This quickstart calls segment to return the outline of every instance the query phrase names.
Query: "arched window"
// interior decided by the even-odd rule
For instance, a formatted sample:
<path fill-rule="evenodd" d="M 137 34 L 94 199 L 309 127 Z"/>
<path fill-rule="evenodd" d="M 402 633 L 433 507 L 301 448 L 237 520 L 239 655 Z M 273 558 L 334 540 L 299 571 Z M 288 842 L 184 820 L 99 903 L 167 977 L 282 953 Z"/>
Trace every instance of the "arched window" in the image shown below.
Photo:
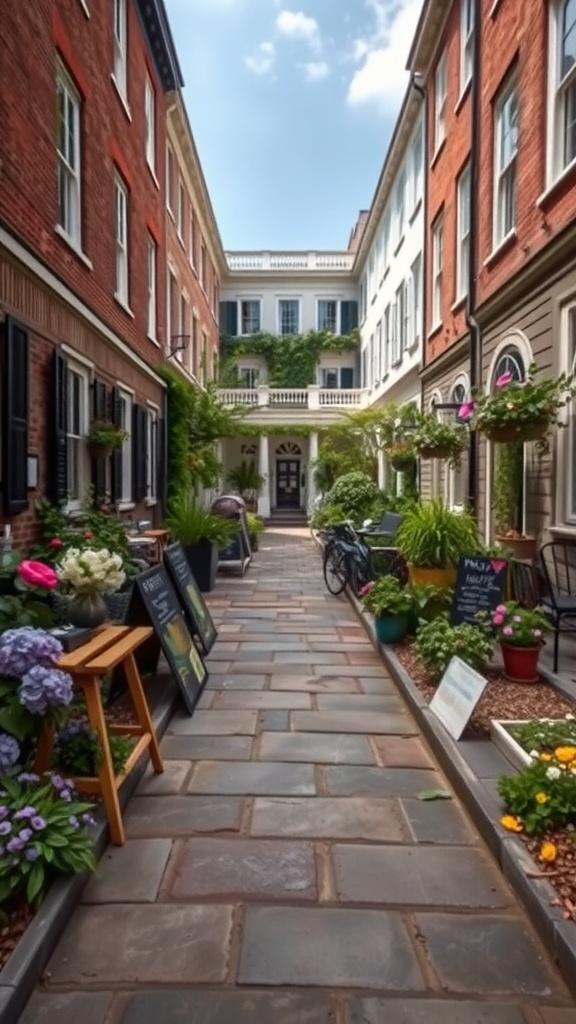
<path fill-rule="evenodd" d="M 301 447 L 290 440 L 279 445 L 276 450 L 276 454 L 279 456 L 301 456 L 302 452 Z"/>
<path fill-rule="evenodd" d="M 523 356 L 516 348 L 510 347 L 501 353 L 495 366 L 491 383 L 491 390 L 496 386 L 496 381 L 505 373 L 511 373 L 513 381 L 520 382 L 524 380 L 526 374 Z"/>
<path fill-rule="evenodd" d="M 459 468 L 450 468 L 448 476 L 448 505 L 454 509 L 463 509 L 466 501 L 467 456 L 464 452 Z M 449 397 L 449 402 L 456 407 L 453 414 L 455 423 L 459 422 L 457 418 L 458 409 L 467 399 L 469 391 L 467 378 L 461 376 L 453 383 Z"/>
<path fill-rule="evenodd" d="M 505 534 L 511 530 L 523 531 L 524 512 L 525 474 L 525 452 L 523 442 L 511 444 L 496 445 L 493 475 L 492 518 L 496 536 Z M 523 356 L 516 347 L 511 346 L 502 350 L 495 364 L 490 388 L 494 390 L 501 375 L 510 373 L 514 382 L 521 382 L 525 379 L 526 373 Z"/>

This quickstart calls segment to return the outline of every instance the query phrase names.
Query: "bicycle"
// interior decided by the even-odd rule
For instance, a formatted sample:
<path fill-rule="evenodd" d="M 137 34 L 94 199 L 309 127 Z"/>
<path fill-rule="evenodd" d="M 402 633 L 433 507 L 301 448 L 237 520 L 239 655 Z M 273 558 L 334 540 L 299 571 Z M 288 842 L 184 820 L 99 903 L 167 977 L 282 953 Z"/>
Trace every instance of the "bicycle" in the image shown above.
<path fill-rule="evenodd" d="M 323 575 L 326 586 L 331 595 L 338 596 L 348 585 L 356 597 L 366 584 L 379 576 L 390 574 L 396 576 L 403 585 L 407 584 L 408 576 L 407 565 L 402 555 L 396 547 L 372 547 L 365 542 L 363 535 L 369 534 L 368 523 L 364 524 L 362 531 L 357 531 L 349 520 L 339 524 L 335 524 L 320 531 L 320 535 L 325 542 L 323 562 Z M 378 536 L 376 531 L 373 536 Z"/>

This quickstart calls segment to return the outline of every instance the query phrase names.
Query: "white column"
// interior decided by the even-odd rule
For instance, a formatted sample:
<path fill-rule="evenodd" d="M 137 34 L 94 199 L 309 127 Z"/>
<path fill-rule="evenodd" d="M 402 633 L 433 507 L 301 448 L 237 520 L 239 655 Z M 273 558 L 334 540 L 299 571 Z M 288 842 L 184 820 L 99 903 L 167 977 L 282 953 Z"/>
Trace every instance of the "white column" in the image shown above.
<path fill-rule="evenodd" d="M 311 432 L 309 436 L 309 450 L 307 474 L 307 507 L 309 511 L 313 509 L 316 496 L 316 486 L 314 476 L 314 468 L 311 463 L 316 460 L 318 456 L 318 432 Z"/>
<path fill-rule="evenodd" d="M 385 490 L 386 484 L 386 473 L 385 456 L 383 450 L 379 448 L 377 454 L 377 468 L 378 486 L 379 490 Z"/>
<path fill-rule="evenodd" d="M 269 469 L 269 440 L 266 434 L 260 435 L 258 471 L 264 477 L 264 481 L 261 487 L 258 499 L 258 514 L 264 518 L 270 517 L 270 492 Z"/>

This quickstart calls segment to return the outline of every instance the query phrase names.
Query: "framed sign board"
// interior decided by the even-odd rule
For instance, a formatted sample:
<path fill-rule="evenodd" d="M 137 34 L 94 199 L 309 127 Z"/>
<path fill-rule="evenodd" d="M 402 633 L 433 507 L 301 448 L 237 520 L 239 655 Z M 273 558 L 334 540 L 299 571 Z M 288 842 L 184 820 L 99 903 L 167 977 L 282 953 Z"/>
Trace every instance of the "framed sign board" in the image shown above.
<path fill-rule="evenodd" d="M 476 614 L 480 611 L 490 613 L 505 600 L 508 564 L 507 560 L 485 556 L 464 556 L 459 561 L 451 614 L 451 625 L 457 625 L 463 623 L 477 624 Z"/>
<path fill-rule="evenodd" d="M 251 560 L 252 555 L 245 514 L 243 510 L 239 513 L 239 531 L 233 536 L 225 547 L 220 549 L 218 557 L 219 561 L 219 566 L 239 569 L 242 576 Z"/>
<path fill-rule="evenodd" d="M 145 643 L 142 648 L 145 664 L 140 666 L 141 671 L 155 671 L 151 666 L 155 659 L 157 665 L 160 647 L 179 685 L 186 709 L 191 715 L 207 678 L 208 673 L 191 634 L 181 609 L 181 603 L 163 565 L 157 565 L 139 574 L 135 579 L 129 607 L 125 619 L 125 625 L 150 625 L 154 628 L 155 653 Z"/>
<path fill-rule="evenodd" d="M 184 613 L 189 625 L 201 643 L 204 653 L 208 653 L 214 644 L 217 634 L 215 626 L 202 594 L 197 585 L 187 559 L 183 546 L 179 543 L 174 543 L 167 548 L 164 553 L 164 562 L 181 602 Z"/>
<path fill-rule="evenodd" d="M 442 723 L 454 740 L 459 740 L 487 684 L 487 680 L 467 664 L 457 657 L 453 657 L 446 670 L 430 704 L 430 708 Z"/>

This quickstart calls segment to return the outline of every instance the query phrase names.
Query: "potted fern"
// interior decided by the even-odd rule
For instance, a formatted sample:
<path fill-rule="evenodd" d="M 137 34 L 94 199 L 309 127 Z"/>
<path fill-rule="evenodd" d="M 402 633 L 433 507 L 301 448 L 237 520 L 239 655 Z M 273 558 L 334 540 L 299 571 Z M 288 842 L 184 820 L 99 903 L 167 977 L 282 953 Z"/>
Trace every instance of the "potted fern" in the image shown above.
<path fill-rule="evenodd" d="M 128 438 L 128 433 L 122 428 L 117 426 L 109 420 L 92 420 L 88 433 L 85 437 L 86 442 L 93 458 L 106 458 Z"/>
<path fill-rule="evenodd" d="M 265 477 L 259 473 L 253 460 L 242 460 L 241 463 L 227 474 L 227 482 L 240 493 L 250 511 L 255 511 L 259 490 L 265 481 Z"/>
<path fill-rule="evenodd" d="M 231 539 L 240 529 L 239 520 L 229 519 L 208 510 L 199 504 L 192 492 L 184 492 L 174 498 L 170 504 L 165 524 L 173 538 L 182 544 L 193 575 L 201 591 L 206 592 L 214 589 L 218 564 L 218 549 L 228 544 Z"/>
<path fill-rule="evenodd" d="M 428 584 L 441 588 L 454 587 L 456 580 L 456 572 L 459 560 L 463 555 L 473 555 L 481 551 L 476 522 L 468 512 L 451 512 L 439 498 L 433 500 L 419 503 L 406 510 L 394 541 L 404 555 L 408 564 L 411 584 Z"/>

